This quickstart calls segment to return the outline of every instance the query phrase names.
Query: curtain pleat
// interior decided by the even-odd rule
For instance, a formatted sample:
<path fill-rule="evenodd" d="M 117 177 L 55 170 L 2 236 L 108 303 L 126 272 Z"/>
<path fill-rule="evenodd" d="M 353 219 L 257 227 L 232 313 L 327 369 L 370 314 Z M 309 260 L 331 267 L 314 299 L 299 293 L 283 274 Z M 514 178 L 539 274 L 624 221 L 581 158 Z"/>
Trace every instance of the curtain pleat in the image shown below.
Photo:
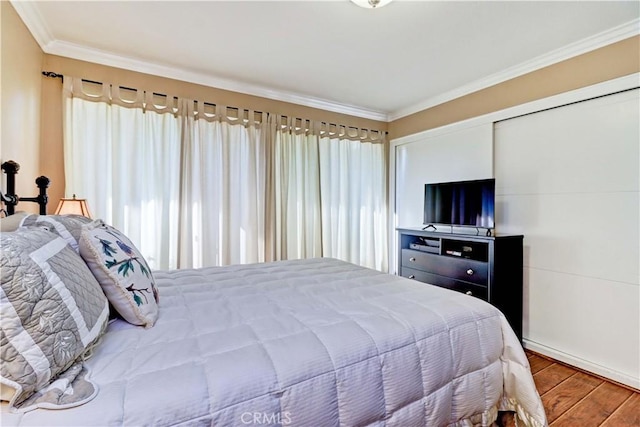
<path fill-rule="evenodd" d="M 275 187 L 276 201 L 275 205 L 276 215 L 276 259 L 294 259 L 316 257 L 322 256 L 320 213 L 320 198 L 318 137 L 297 127 L 293 119 L 288 118 L 286 130 L 277 131 L 275 138 Z"/>
<path fill-rule="evenodd" d="M 114 225 L 130 237 L 154 269 L 187 268 L 328 256 L 385 271 L 387 254 L 385 145 L 379 143 L 384 137 L 381 133 L 272 114 L 262 113 L 122 88 L 109 84 L 96 85 L 73 78 L 64 78 L 64 142 L 66 193 L 87 198 L 95 215 Z"/>

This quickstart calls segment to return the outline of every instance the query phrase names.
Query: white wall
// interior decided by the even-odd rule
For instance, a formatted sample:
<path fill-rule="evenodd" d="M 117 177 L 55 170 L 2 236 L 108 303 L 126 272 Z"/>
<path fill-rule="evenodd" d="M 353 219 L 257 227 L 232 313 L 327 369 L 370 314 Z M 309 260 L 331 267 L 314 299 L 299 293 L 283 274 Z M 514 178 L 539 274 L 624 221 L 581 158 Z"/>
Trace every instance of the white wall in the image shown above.
<path fill-rule="evenodd" d="M 496 181 L 496 229 L 499 234 L 524 234 L 525 240 L 524 347 L 640 389 L 640 237 L 639 233 L 640 211 L 640 121 L 638 90 L 612 95 L 619 91 L 638 87 L 639 75 L 635 74 L 433 130 L 391 141 L 390 161 L 391 251 L 390 265 L 395 265 L 395 226 L 419 227 L 422 223 L 422 185 L 406 183 L 408 179 L 426 179 L 431 171 L 444 171 L 452 164 L 462 172 L 453 179 L 467 179 L 464 173 L 481 174 L 470 156 L 466 165 L 460 163 L 458 150 L 452 149 L 464 131 L 482 130 L 476 134 L 482 151 L 472 155 L 482 163 L 488 156 Z M 437 166 L 425 168 L 425 158 L 432 158 Z M 485 144 L 487 124 L 492 141 Z M 444 144 L 449 133 L 451 145 Z"/>

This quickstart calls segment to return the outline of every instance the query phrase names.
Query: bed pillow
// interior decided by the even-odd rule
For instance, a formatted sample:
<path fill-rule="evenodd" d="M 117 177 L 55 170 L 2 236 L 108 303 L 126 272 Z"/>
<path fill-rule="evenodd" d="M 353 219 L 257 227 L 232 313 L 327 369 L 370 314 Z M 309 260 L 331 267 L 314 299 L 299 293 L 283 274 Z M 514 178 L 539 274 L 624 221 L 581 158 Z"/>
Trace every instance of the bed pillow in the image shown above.
<path fill-rule="evenodd" d="M 80 254 L 98 281 L 111 304 L 124 319 L 131 324 L 149 327 L 153 326 L 158 316 L 158 295 L 153 275 L 146 261 L 130 240 L 121 232 L 101 220 L 97 220 L 84 226 L 81 233 L 79 241 Z"/>
<path fill-rule="evenodd" d="M 79 253 L 78 242 L 83 225 L 93 222 L 90 218 L 79 215 L 72 214 L 64 215 L 37 215 L 33 214 L 25 217 L 21 223 L 21 227 L 39 227 L 44 228 L 60 236 L 77 252 Z"/>
<path fill-rule="evenodd" d="M 2 362 L 0 368 L 0 382 L 2 386 L 2 400 L 7 400 L 14 408 L 76 364 L 84 353 L 92 348 L 106 328 L 109 312 L 108 301 L 98 283 L 80 256 L 59 236 L 42 229 L 20 229 L 14 232 L 3 233 L 0 237 L 0 272 L 1 277 L 0 298 L 1 315 L 0 320 L 0 356 Z M 88 396 L 71 396 L 80 399 L 92 397 L 90 392 Z"/>
<path fill-rule="evenodd" d="M 21 211 L 9 216 L 0 218 L 0 232 L 11 232 L 16 230 L 20 227 L 22 222 L 29 214 L 23 211 Z"/>

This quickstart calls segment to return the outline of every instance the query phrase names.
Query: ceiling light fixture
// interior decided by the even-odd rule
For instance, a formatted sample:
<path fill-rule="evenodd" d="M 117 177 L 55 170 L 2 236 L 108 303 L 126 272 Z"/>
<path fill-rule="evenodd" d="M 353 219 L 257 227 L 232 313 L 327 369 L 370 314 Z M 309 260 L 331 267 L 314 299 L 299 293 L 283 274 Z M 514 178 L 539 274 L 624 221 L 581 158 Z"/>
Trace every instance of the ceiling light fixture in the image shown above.
<path fill-rule="evenodd" d="M 383 7 L 384 6 L 392 1 L 393 0 L 351 0 L 353 3 L 361 7 L 370 9 Z"/>

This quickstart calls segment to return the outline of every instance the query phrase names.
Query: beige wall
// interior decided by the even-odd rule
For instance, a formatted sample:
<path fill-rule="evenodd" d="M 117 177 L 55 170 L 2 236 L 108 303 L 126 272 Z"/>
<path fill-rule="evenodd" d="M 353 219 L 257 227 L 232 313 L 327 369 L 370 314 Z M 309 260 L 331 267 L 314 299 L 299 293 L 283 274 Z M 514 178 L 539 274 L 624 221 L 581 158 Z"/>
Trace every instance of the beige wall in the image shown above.
<path fill-rule="evenodd" d="M 565 92 L 631 74 L 640 72 L 640 36 L 636 36 L 544 68 L 439 105 L 396 120 L 389 124 L 389 139 L 393 139 L 446 125 Z"/>
<path fill-rule="evenodd" d="M 20 164 L 20 169 L 16 179 L 16 193 L 24 197 L 33 197 L 39 194 L 34 179 L 43 173 L 40 164 L 40 130 L 42 81 L 41 70 L 43 52 L 8 1 L 0 1 L 1 33 L 0 120 L 1 126 L 0 161 L 14 160 Z M 18 205 L 16 209 L 38 213 L 38 204 L 25 202 Z M 6 190 L 6 175 L 2 174 L 2 191 Z"/>

